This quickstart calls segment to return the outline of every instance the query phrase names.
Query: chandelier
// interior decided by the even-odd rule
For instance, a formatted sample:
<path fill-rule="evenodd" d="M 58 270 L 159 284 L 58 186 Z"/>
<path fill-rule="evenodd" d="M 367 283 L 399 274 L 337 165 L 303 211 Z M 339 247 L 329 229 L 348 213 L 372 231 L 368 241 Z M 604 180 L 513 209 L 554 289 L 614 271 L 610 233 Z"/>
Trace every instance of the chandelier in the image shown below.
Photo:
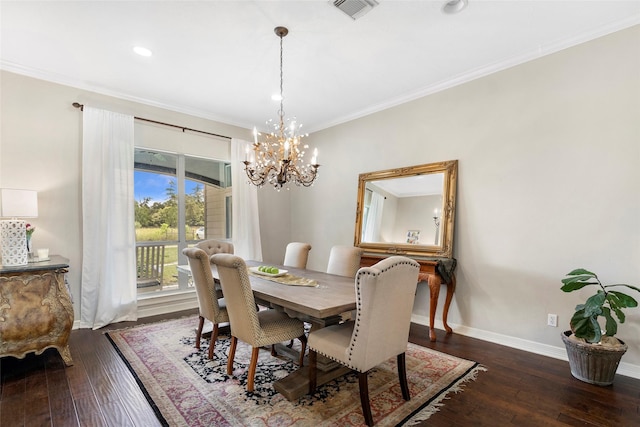
<path fill-rule="evenodd" d="M 259 134 L 255 126 L 253 132 L 254 141 L 251 154 L 248 146 L 244 162 L 246 172 L 250 182 L 259 187 L 268 184 L 273 185 L 278 191 L 287 183 L 292 182 L 299 186 L 310 187 L 316 179 L 319 166 L 317 162 L 317 149 L 315 149 L 309 164 L 304 162 L 305 151 L 310 147 L 300 141 L 309 134 L 300 134 L 301 125 L 297 123 L 295 118 L 286 120 L 283 104 L 283 39 L 288 33 L 288 29 L 284 27 L 275 27 L 274 32 L 280 39 L 280 105 L 277 122 L 271 119 L 265 123 L 273 130 L 264 136 L 262 141 L 258 141 Z"/>

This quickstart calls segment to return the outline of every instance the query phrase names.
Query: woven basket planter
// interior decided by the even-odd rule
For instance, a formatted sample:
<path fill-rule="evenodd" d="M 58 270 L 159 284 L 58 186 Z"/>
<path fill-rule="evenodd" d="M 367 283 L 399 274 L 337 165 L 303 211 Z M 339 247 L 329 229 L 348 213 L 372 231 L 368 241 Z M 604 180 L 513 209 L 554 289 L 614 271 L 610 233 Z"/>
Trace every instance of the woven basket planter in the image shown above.
<path fill-rule="evenodd" d="M 568 338 L 573 333 L 570 331 L 564 331 L 561 336 L 567 351 L 571 373 L 576 378 L 585 382 L 601 386 L 607 386 L 613 383 L 618 366 L 623 354 L 627 351 L 628 347 L 623 341 L 619 340 L 622 346 L 615 348 L 573 341 Z"/>

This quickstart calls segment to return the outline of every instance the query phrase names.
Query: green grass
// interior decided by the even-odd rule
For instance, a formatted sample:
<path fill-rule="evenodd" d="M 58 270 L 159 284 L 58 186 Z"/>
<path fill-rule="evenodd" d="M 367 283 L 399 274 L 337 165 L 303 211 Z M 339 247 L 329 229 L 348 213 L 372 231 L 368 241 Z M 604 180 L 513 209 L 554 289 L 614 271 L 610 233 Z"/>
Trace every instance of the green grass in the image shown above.
<path fill-rule="evenodd" d="M 164 262 L 165 266 L 163 272 L 163 284 L 174 283 L 178 281 L 177 274 L 178 276 L 177 267 L 178 253 L 178 249 L 177 245 L 172 245 L 170 246 L 165 246 L 164 258 Z"/>

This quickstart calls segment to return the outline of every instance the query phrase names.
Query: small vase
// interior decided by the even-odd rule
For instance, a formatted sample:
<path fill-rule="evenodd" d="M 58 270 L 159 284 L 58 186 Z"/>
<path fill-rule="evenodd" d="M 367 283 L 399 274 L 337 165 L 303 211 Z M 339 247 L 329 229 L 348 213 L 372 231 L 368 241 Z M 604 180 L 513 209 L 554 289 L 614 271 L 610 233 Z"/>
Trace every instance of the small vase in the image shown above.
<path fill-rule="evenodd" d="M 34 259 L 34 255 L 31 250 L 31 237 L 29 236 L 27 236 L 26 240 L 27 256 L 28 262 L 31 263 L 35 261 Z"/>

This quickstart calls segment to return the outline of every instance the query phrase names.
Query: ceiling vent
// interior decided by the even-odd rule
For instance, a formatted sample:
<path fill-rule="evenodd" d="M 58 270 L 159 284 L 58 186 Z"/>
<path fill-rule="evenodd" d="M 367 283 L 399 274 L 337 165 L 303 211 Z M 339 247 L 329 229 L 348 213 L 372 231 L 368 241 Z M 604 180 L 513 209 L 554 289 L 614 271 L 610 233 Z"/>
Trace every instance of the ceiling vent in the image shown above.
<path fill-rule="evenodd" d="M 336 7 L 355 20 L 361 17 L 367 13 L 376 6 L 379 4 L 376 0 L 334 0 L 333 3 L 335 7 Z"/>

